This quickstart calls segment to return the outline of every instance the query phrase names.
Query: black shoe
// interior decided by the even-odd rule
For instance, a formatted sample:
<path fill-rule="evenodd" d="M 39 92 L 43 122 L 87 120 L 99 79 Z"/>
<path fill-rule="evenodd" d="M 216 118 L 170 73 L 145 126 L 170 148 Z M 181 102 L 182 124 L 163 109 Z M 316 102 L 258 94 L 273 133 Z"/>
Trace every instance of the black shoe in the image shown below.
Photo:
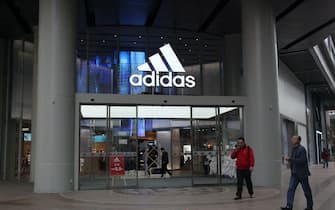
<path fill-rule="evenodd" d="M 238 196 L 233 199 L 235 200 L 241 200 L 243 198 L 240 196 Z"/>
<path fill-rule="evenodd" d="M 312 210 L 314 209 L 310 209 L 306 208 L 303 210 Z"/>
<path fill-rule="evenodd" d="M 253 194 L 249 194 L 250 199 L 251 198 L 255 198 L 253 196 Z"/>
<path fill-rule="evenodd" d="M 281 207 L 281 210 L 292 210 L 292 208 L 286 207 Z"/>

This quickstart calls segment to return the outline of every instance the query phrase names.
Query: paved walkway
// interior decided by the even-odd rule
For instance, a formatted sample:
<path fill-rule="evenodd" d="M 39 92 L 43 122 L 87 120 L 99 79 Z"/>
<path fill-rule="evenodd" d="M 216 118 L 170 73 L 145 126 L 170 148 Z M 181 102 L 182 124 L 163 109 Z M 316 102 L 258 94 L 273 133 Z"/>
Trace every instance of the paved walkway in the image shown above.
<path fill-rule="evenodd" d="M 234 186 L 207 187 L 179 188 L 145 189 L 126 189 L 71 192 L 59 194 L 33 194 L 31 184 L 20 184 L 0 182 L 0 209 L 17 210 L 38 210 L 42 209 L 59 210 L 103 210 L 107 209 L 112 210 L 194 210 L 217 210 L 221 209 L 234 210 L 244 210 L 249 209 L 254 210 L 258 209 L 271 210 L 278 210 L 281 205 L 285 203 L 285 199 L 289 174 L 287 171 L 283 173 L 283 185 L 282 189 L 263 188 L 255 188 L 255 198 L 247 198 L 237 202 L 233 200 L 235 190 Z M 331 164 L 329 169 L 324 169 L 319 166 L 311 166 L 312 175 L 310 180 L 313 192 L 316 210 L 335 210 L 335 164 Z M 296 194 L 295 209 L 304 210 L 306 202 L 300 186 Z"/>

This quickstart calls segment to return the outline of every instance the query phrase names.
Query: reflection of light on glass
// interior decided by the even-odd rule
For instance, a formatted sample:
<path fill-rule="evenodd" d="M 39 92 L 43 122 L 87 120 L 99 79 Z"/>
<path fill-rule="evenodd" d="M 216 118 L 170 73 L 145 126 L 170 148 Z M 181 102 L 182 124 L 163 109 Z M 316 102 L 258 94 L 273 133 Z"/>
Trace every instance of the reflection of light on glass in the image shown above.
<path fill-rule="evenodd" d="M 164 119 L 171 119 L 169 118 L 176 119 L 189 119 L 191 115 L 191 111 L 189 106 L 138 106 L 138 117 L 141 118 L 145 118 Z"/>
<path fill-rule="evenodd" d="M 83 118 L 106 118 L 107 112 L 107 106 L 101 105 L 82 105 L 81 108 L 81 114 Z"/>
<path fill-rule="evenodd" d="M 101 142 L 99 143 L 104 142 L 105 142 L 107 138 L 106 137 L 105 135 L 95 135 L 97 136 L 93 136 L 93 140 L 98 143 Z"/>
<path fill-rule="evenodd" d="M 31 141 L 32 139 L 32 134 L 30 133 L 24 133 L 24 141 Z"/>
<path fill-rule="evenodd" d="M 183 145 L 183 152 L 186 153 L 190 153 L 191 151 L 191 145 Z"/>
<path fill-rule="evenodd" d="M 96 56 L 95 63 L 97 67 L 99 67 L 101 62 L 101 60 L 100 56 Z"/>
<path fill-rule="evenodd" d="M 145 120 L 143 119 L 138 119 L 138 136 L 145 136 Z"/>
<path fill-rule="evenodd" d="M 118 119 L 123 118 L 136 118 L 136 107 L 134 106 L 111 106 L 110 109 L 110 118 Z"/>

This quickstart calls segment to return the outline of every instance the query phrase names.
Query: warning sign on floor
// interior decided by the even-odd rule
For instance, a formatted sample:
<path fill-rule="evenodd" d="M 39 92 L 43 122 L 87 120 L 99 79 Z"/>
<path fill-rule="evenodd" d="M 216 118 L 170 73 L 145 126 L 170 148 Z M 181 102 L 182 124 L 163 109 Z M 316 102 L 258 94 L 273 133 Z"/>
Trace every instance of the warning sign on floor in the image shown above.
<path fill-rule="evenodd" d="M 111 156 L 110 159 L 110 175 L 113 176 L 120 176 L 125 175 L 125 170 L 124 165 L 125 167 L 124 158 L 123 156 Z"/>

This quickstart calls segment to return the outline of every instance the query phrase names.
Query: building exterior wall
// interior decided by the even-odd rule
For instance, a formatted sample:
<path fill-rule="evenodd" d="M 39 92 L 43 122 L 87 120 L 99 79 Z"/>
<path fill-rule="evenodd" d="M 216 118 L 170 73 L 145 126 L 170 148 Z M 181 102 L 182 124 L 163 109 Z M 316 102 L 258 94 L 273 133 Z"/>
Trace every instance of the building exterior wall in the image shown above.
<path fill-rule="evenodd" d="M 280 61 L 279 64 L 279 84 L 278 88 L 279 96 L 279 109 L 281 114 L 290 118 L 290 119 L 303 124 L 306 124 L 306 113 L 305 96 L 305 92 L 303 83 L 298 80 L 293 74 L 290 69 L 286 65 L 286 64 Z"/>

